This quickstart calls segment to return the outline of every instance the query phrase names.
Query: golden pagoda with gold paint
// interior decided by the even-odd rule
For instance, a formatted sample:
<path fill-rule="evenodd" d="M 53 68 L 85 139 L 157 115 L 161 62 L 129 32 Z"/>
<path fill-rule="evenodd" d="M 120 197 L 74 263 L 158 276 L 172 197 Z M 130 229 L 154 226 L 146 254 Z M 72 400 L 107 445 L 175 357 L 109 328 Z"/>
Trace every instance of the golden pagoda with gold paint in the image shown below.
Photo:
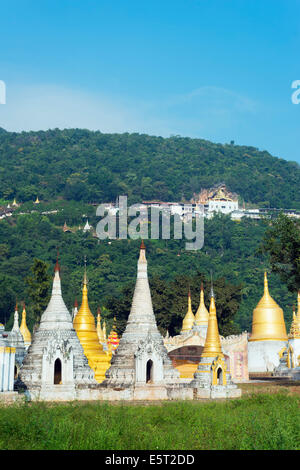
<path fill-rule="evenodd" d="M 228 370 L 224 355 L 222 351 L 221 342 L 219 334 L 216 310 L 213 288 L 211 288 L 211 297 L 209 311 L 208 326 L 205 344 L 202 352 L 198 366 L 190 385 L 193 389 L 194 398 L 218 398 L 237 397 L 241 396 L 241 390 L 232 381 L 229 369 Z"/>
<path fill-rule="evenodd" d="M 195 317 L 192 311 L 191 302 L 191 294 L 189 289 L 188 296 L 188 309 L 186 314 L 183 320 L 182 325 L 181 333 L 185 333 L 186 332 L 191 331 L 195 321 Z"/>
<path fill-rule="evenodd" d="M 208 324 L 209 313 L 205 305 L 204 300 L 204 294 L 203 283 L 201 283 L 200 298 L 200 303 L 197 311 L 195 315 L 195 325 L 198 326 L 207 326 Z"/>
<path fill-rule="evenodd" d="M 264 276 L 264 292 L 263 296 L 257 305 L 253 312 L 252 332 L 248 342 L 269 340 L 282 341 L 287 341 L 287 334 L 284 319 L 283 311 L 271 296 L 269 292 L 267 274 L 265 271 Z"/>
<path fill-rule="evenodd" d="M 117 349 L 118 345 L 119 345 L 120 339 L 118 336 L 116 328 L 116 317 L 114 317 L 113 325 L 107 340 L 107 343 L 108 345 L 113 351 Z"/>
<path fill-rule="evenodd" d="M 212 292 L 209 310 L 208 325 L 205 344 L 202 352 L 200 357 L 214 357 L 218 356 L 224 358 L 221 346 L 221 342 L 219 334 L 217 318 L 216 311 L 215 300 Z"/>
<path fill-rule="evenodd" d="M 19 328 L 24 340 L 25 347 L 28 348 L 31 343 L 32 337 L 31 339 L 31 334 L 27 326 L 26 321 L 26 315 L 25 302 L 23 305 L 22 318 L 20 328 Z"/>
<path fill-rule="evenodd" d="M 95 319 L 88 305 L 88 295 L 86 271 L 85 270 L 84 276 L 82 294 L 82 304 L 74 320 L 73 325 L 87 358 L 90 366 L 95 372 L 95 380 L 100 383 L 105 379 L 105 372 L 110 367 L 111 353 L 103 350 L 103 346 L 100 344 L 95 323 Z"/>

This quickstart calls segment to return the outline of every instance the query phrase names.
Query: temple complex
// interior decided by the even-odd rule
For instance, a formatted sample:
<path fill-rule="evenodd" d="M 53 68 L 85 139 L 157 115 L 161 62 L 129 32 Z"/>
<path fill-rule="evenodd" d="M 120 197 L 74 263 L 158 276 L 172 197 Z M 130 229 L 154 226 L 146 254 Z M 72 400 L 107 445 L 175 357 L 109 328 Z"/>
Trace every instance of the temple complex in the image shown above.
<path fill-rule="evenodd" d="M 241 390 L 232 382 L 222 349 L 219 335 L 216 311 L 214 294 L 212 289 L 210 303 L 208 325 L 205 343 L 198 366 L 190 385 L 193 388 L 194 398 L 222 398 L 237 397 L 241 396 Z"/>
<path fill-rule="evenodd" d="M 106 325 L 102 320 L 99 306 L 97 312 L 97 324 L 89 307 L 87 274 L 85 266 L 82 287 L 82 299 L 80 309 L 76 301 L 71 316 L 62 298 L 59 261 L 55 265 L 51 297 L 37 330 L 31 335 L 26 323 L 26 311 L 24 303 L 20 328 L 18 309 L 16 305 L 12 330 L 6 333 L 0 324 L 0 392 L 12 392 L 14 380 L 19 371 L 18 390 L 24 390 L 30 400 L 73 400 L 82 399 L 113 400 L 154 400 L 220 398 L 240 397 L 241 391 L 236 384 L 249 381 L 249 373 L 260 373 L 271 372 L 276 375 L 300 380 L 300 291 L 298 295 L 298 308 L 294 310 L 290 333 L 286 333 L 283 311 L 269 293 L 267 273 L 264 273 L 264 294 L 253 311 L 252 332 L 224 337 L 219 335 L 215 297 L 212 286 L 208 310 L 205 304 L 204 288 L 201 282 L 198 310 L 193 314 L 190 289 L 187 296 L 187 310 L 182 322 L 180 334 L 163 338 L 158 329 L 153 309 L 147 271 L 146 249 L 143 241 L 140 246 L 135 287 L 130 312 L 124 333 L 119 339 L 115 316 L 110 335 L 106 336 Z"/>
<path fill-rule="evenodd" d="M 89 385 L 97 384 L 94 378 L 94 372 L 90 367 L 72 323 L 72 318 L 63 300 L 61 291 L 60 268 L 57 260 L 55 267 L 51 297 L 47 307 L 42 315 L 39 326 L 33 335 L 32 342 L 24 359 L 19 375 L 19 389 L 23 389 L 30 400 L 47 400 L 45 401 L 84 399 L 90 398 Z"/>
<path fill-rule="evenodd" d="M 106 373 L 106 379 L 100 386 L 103 390 L 102 398 L 110 400 L 148 400 L 178 398 L 192 398 L 192 391 L 180 383 L 179 373 L 172 365 L 163 342 L 163 339 L 157 327 L 152 305 L 151 295 L 148 281 L 146 251 L 144 243 L 142 241 L 137 268 L 137 278 L 130 312 L 125 330 L 120 340 L 119 345 L 111 361 L 111 366 Z"/>
<path fill-rule="evenodd" d="M 286 345 L 288 339 L 284 319 L 283 311 L 271 296 L 269 292 L 267 274 L 265 271 L 264 276 L 264 292 L 263 296 L 257 305 L 253 312 L 252 329 L 248 344 L 248 364 L 249 372 L 272 372 L 279 364 L 279 353 Z"/>
<path fill-rule="evenodd" d="M 84 276 L 82 294 L 82 303 L 80 308 L 74 319 L 73 324 L 90 366 L 95 371 L 95 378 L 98 383 L 101 383 L 105 378 L 105 371 L 109 368 L 111 359 L 111 353 L 104 350 L 102 344 L 100 343 L 95 323 L 95 319 L 88 305 L 88 295 L 86 271 L 85 269 Z"/>

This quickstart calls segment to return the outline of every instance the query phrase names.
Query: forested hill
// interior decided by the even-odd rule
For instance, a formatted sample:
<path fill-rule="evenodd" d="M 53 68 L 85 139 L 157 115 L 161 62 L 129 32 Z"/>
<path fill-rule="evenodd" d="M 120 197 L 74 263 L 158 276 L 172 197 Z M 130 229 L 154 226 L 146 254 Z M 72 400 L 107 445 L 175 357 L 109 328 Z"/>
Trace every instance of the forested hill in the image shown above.
<path fill-rule="evenodd" d="M 44 200 L 52 200 L 58 197 L 86 202 L 113 202 L 118 195 L 128 195 L 130 203 L 153 199 L 168 201 L 190 200 L 194 192 L 199 192 L 201 188 L 208 188 L 219 182 L 224 182 L 230 190 L 237 193 L 247 202 L 264 207 L 291 208 L 300 209 L 300 167 L 297 163 L 271 156 L 267 151 L 259 151 L 256 147 L 239 146 L 232 144 L 217 144 L 205 140 L 174 136 L 169 138 L 156 137 L 142 134 L 106 134 L 86 130 L 76 129 L 13 133 L 0 128 L 0 199 L 10 200 L 14 197 L 23 202 L 33 200 L 37 195 Z"/>

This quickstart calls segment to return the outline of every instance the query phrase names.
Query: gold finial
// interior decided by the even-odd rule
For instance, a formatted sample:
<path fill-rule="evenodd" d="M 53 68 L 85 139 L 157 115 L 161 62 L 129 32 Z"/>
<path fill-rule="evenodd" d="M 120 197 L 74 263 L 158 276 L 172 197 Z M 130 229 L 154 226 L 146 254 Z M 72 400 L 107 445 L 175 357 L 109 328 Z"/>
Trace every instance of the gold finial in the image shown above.
<path fill-rule="evenodd" d="M 260 300 L 253 312 L 252 331 L 249 341 L 258 341 L 269 340 L 286 341 L 287 337 L 286 328 L 284 320 L 283 311 L 271 296 L 269 292 L 267 273 L 265 270 L 264 275 L 264 292 L 263 296 Z"/>

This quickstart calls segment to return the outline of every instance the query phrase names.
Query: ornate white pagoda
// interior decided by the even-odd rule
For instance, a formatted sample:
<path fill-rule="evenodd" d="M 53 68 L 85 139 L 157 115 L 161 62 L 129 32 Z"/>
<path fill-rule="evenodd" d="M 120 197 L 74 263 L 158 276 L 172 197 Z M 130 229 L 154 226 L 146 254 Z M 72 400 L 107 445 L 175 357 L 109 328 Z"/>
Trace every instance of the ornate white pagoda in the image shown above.
<path fill-rule="evenodd" d="M 29 399 L 38 399 L 47 401 L 60 400 L 90 399 L 90 393 L 89 386 L 97 383 L 94 378 L 94 373 L 89 364 L 73 326 L 72 319 L 62 297 L 59 264 L 56 263 L 51 297 L 48 305 L 41 318 L 40 325 L 35 333 L 19 374 L 20 380 L 19 386 L 24 389 Z"/>
<path fill-rule="evenodd" d="M 126 327 L 115 354 L 112 359 L 111 366 L 106 373 L 106 379 L 100 386 L 103 390 L 103 399 L 116 400 L 126 399 L 131 400 L 150 400 L 176 398 L 192 398 L 192 390 L 180 384 L 179 371 L 173 367 L 164 345 L 163 338 L 158 329 L 154 315 L 147 273 L 147 263 L 144 244 L 142 241 L 137 269 L 137 277 L 132 304 Z"/>

